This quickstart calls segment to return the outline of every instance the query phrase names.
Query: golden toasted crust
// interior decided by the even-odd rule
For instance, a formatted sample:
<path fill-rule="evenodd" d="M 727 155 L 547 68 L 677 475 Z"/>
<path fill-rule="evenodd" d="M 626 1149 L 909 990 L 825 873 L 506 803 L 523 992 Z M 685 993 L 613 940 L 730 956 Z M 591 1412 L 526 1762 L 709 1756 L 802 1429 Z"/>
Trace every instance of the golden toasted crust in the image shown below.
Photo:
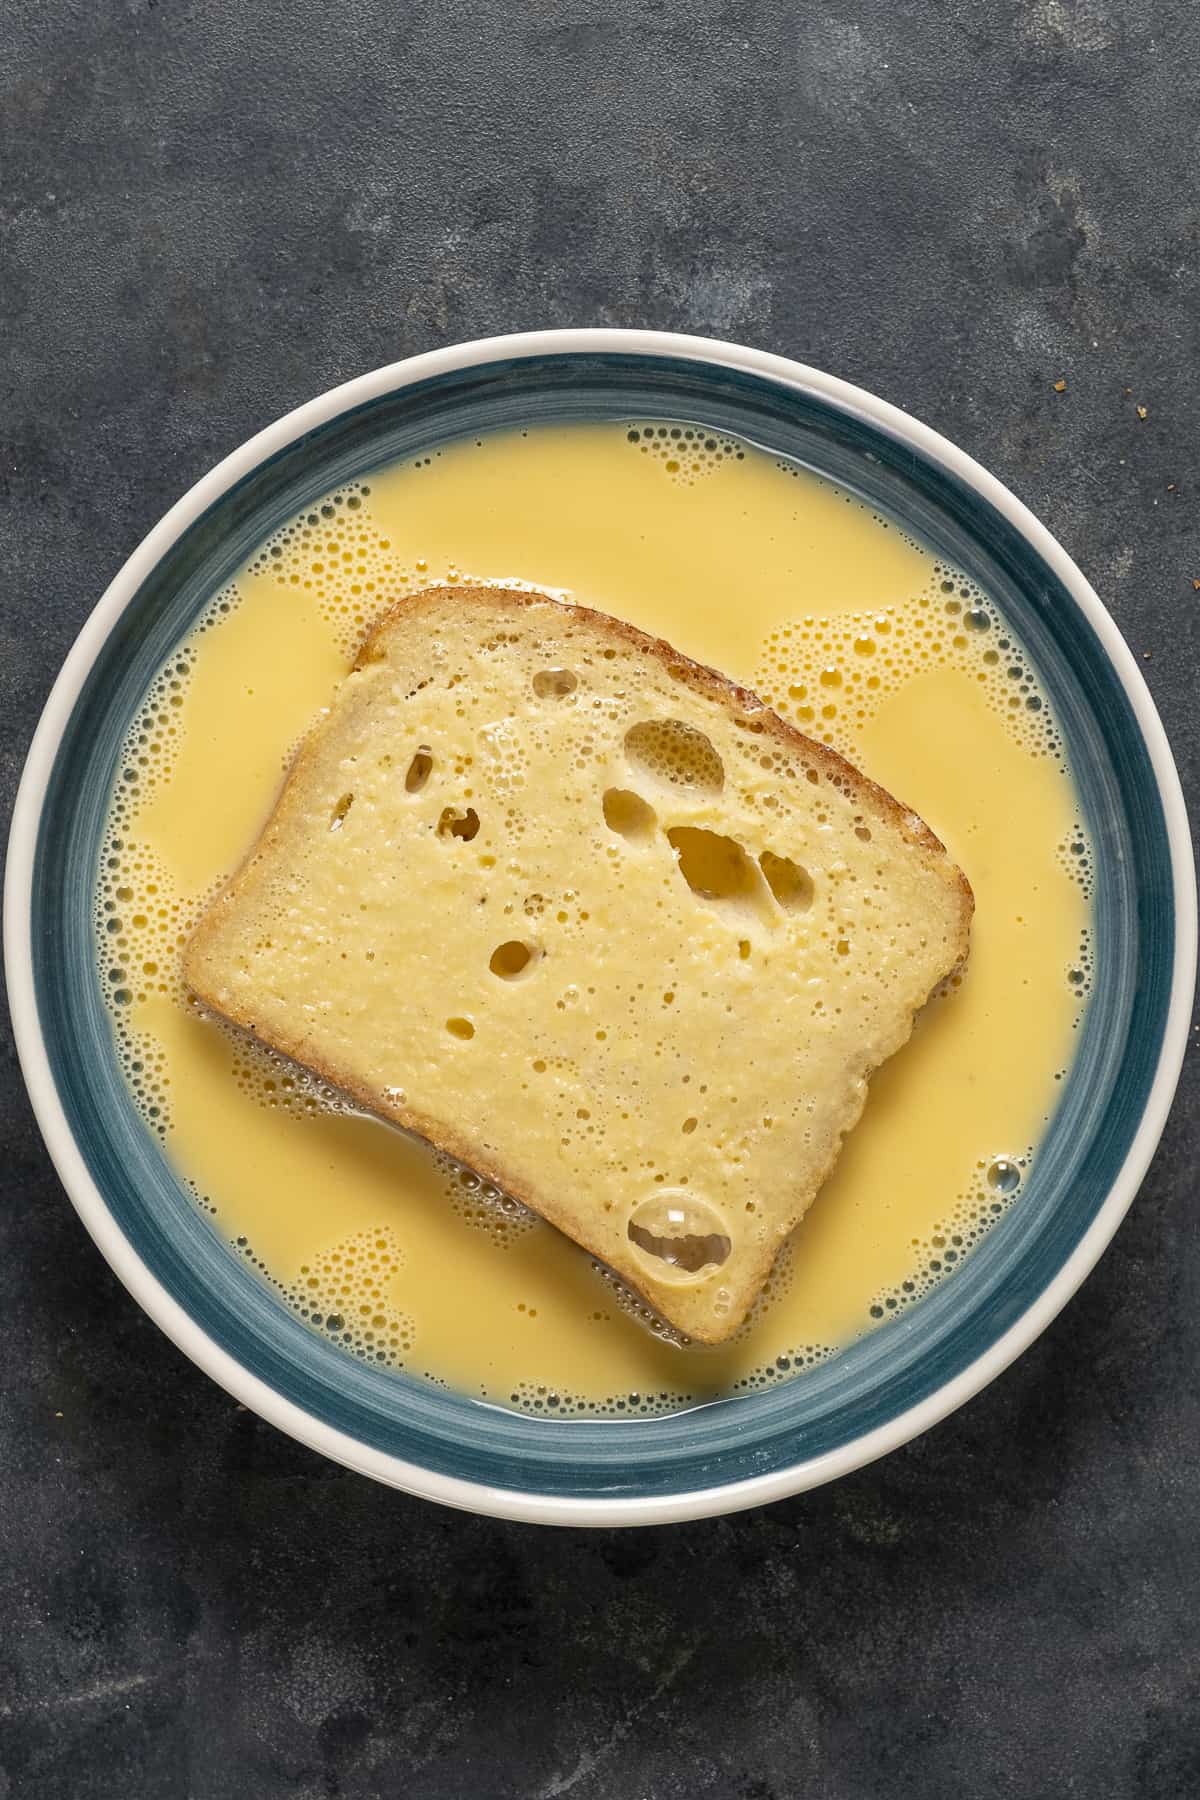
<path fill-rule="evenodd" d="M 569 1213 L 481 1143 L 468 1126 L 428 1114 L 403 1097 L 381 1099 L 380 1092 L 330 1063 L 303 1031 L 275 1020 L 264 1035 L 254 1007 L 221 990 L 219 941 L 225 909 L 237 902 L 254 867 L 289 830 L 291 797 L 306 766 L 319 758 L 325 733 L 338 725 L 335 708 L 318 721 L 297 752 L 266 825 L 239 868 L 207 909 L 184 950 L 184 976 L 190 989 L 205 1006 L 340 1089 L 362 1108 L 421 1138 L 470 1167 L 505 1192 L 559 1225 L 596 1258 L 612 1261 L 603 1239 L 585 1214 Z M 775 742 L 787 755 L 821 771 L 874 817 L 888 820 L 945 883 L 957 916 L 957 961 L 965 960 L 973 901 L 970 886 L 933 832 L 915 814 L 831 749 L 806 737 L 751 692 L 630 625 L 590 609 L 565 605 L 542 594 L 496 586 L 435 586 L 399 600 L 378 619 L 364 639 L 353 666 L 356 672 L 385 657 L 389 633 L 450 602 L 458 609 L 484 603 L 491 613 L 549 606 L 578 616 L 589 628 L 658 661 L 673 679 L 726 709 L 735 725 Z M 740 1252 L 739 1285 L 745 1296 L 720 1323 L 698 1314 L 681 1315 L 685 1303 L 670 1290 L 641 1279 L 628 1263 L 618 1270 L 658 1310 L 701 1342 L 721 1343 L 740 1322 L 774 1262 L 781 1239 L 767 1239 Z M 815 1193 L 836 1161 L 842 1139 L 861 1113 L 865 1088 L 810 1187 Z"/>

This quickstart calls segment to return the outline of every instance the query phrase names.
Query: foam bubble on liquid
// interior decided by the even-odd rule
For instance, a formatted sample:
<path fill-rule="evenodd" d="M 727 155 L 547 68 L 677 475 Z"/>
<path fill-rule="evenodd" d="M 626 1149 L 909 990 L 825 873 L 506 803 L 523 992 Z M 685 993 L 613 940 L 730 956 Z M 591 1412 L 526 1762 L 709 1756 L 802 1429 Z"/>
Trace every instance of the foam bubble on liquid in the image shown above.
<path fill-rule="evenodd" d="M 168 1059 L 154 1033 L 130 1030 L 118 1038 L 119 1056 L 122 1071 L 136 1106 L 151 1130 L 164 1140 L 169 1130 L 171 1119 L 171 1078 Z"/>
<path fill-rule="evenodd" d="M 637 452 L 656 464 L 677 484 L 688 486 L 713 473 L 726 462 L 745 460 L 745 446 L 735 439 L 694 426 L 672 422 L 637 421 L 626 428 L 626 440 Z"/>
<path fill-rule="evenodd" d="M 1026 1189 L 1035 1158 L 1034 1146 L 1029 1145 L 1019 1152 L 1000 1150 L 979 1160 L 948 1214 L 926 1236 L 912 1239 L 913 1264 L 910 1274 L 899 1283 L 883 1289 L 874 1296 L 868 1307 L 868 1323 L 877 1323 L 899 1314 L 932 1292 L 949 1274 L 953 1273 Z"/>
<path fill-rule="evenodd" d="M 836 1346 L 812 1344 L 784 1347 L 772 1358 L 731 1383 L 734 1394 L 762 1392 L 814 1369 L 831 1359 L 836 1353 Z"/>
<path fill-rule="evenodd" d="M 180 973 L 180 953 L 199 911 L 199 902 L 188 903 L 179 893 L 157 856 L 146 844 L 129 834 L 126 823 L 129 789 L 125 790 L 126 807 L 111 816 L 100 855 L 93 914 L 97 976 L 112 1023 L 116 1054 L 132 1096 L 147 1125 L 162 1138 L 170 1128 L 170 1076 L 166 1056 L 156 1036 L 139 1023 L 144 1005 L 161 998 L 175 1005 L 187 1003 Z"/>
<path fill-rule="evenodd" d="M 480 1231 L 501 1248 L 507 1248 L 520 1237 L 543 1225 L 538 1215 L 442 1151 L 434 1150 L 431 1157 L 442 1179 L 442 1191 L 451 1210 L 466 1224 Z"/>
<path fill-rule="evenodd" d="M 248 1097 L 267 1110 L 280 1112 L 297 1119 L 352 1113 L 358 1110 L 343 1094 L 316 1075 L 214 1015 L 209 1015 L 209 1023 L 224 1036 L 229 1046 L 230 1068 L 236 1086 Z"/>
<path fill-rule="evenodd" d="M 404 1261 L 403 1250 L 395 1233 L 389 1227 L 374 1227 L 346 1237 L 312 1256 L 300 1269 L 294 1281 L 282 1282 L 245 1237 L 235 1238 L 233 1248 L 306 1324 L 343 1350 L 368 1363 L 397 1369 L 404 1368 L 416 1338 L 413 1320 L 393 1303 L 388 1289 Z"/>
<path fill-rule="evenodd" d="M 1057 722 L 1026 657 L 990 600 L 977 584 L 944 562 L 937 562 L 926 586 L 906 601 L 830 617 L 803 616 L 774 630 L 766 641 L 754 679 L 755 690 L 803 732 L 857 761 L 859 735 L 885 701 L 918 673 L 941 667 L 958 669 L 975 681 L 1012 738 L 1029 754 L 1062 762 L 1063 748 Z"/>
<path fill-rule="evenodd" d="M 368 482 L 352 482 L 337 489 L 280 528 L 263 544 L 248 567 L 250 576 L 270 580 L 284 592 L 311 595 L 347 657 L 354 653 L 372 620 L 404 593 L 426 585 L 429 578 L 420 566 L 402 567 L 387 533 L 374 521 L 367 504 L 371 490 Z"/>
<path fill-rule="evenodd" d="M 604 1285 L 609 1300 L 616 1309 L 635 1321 L 660 1341 L 681 1348 L 689 1347 L 692 1340 L 665 1320 L 632 1288 L 614 1271 L 594 1258 L 591 1264 L 593 1272 Z"/>
<path fill-rule="evenodd" d="M 695 1403 L 695 1396 L 689 1392 L 669 1389 L 637 1391 L 597 1399 L 581 1395 L 561 1386 L 529 1379 L 518 1384 L 509 1395 L 509 1403 L 518 1410 L 546 1417 L 654 1417 L 677 1412 Z"/>
<path fill-rule="evenodd" d="M 171 653 L 152 681 L 123 739 L 101 854 L 101 871 L 116 869 L 125 847 L 114 843 L 173 768 L 186 730 L 186 698 L 201 640 L 239 607 L 241 595 L 235 583 L 220 589 L 207 604 L 187 639 Z"/>
<path fill-rule="evenodd" d="M 97 968 L 104 997 L 115 1027 L 119 1055 L 127 1072 L 132 1059 L 145 1057 L 130 1021 L 136 1008 L 158 995 L 182 1002 L 185 997 L 180 972 L 180 951 L 217 883 L 199 894 L 183 895 L 152 847 L 137 834 L 138 813 L 174 767 L 186 728 L 186 699 L 202 637 L 215 629 L 240 606 L 240 592 L 234 583 L 218 591 L 207 604 L 187 640 L 173 651 L 155 677 L 124 736 L 98 861 L 93 905 Z M 161 1112 L 154 1117 L 155 1129 L 163 1130 Z"/>
<path fill-rule="evenodd" d="M 1056 849 L 1056 857 L 1060 866 L 1079 886 L 1085 898 L 1090 901 L 1093 896 L 1095 873 L 1095 859 L 1090 837 L 1082 822 L 1077 822 L 1063 837 Z"/>
<path fill-rule="evenodd" d="M 463 584 L 526 593 L 545 595 L 564 604 L 572 603 L 573 591 L 566 587 L 555 587 L 514 575 L 501 575 L 479 574 L 463 570 L 456 570 L 456 576 Z"/>
<path fill-rule="evenodd" d="M 1077 1028 L 1082 1019 L 1087 1000 L 1091 993 L 1094 971 L 1093 937 L 1091 929 L 1085 926 L 1081 931 L 1077 955 L 1067 968 L 1066 979 L 1073 994 L 1079 999 L 1079 1010 L 1075 1023 Z"/>
<path fill-rule="evenodd" d="M 537 585 L 517 574 L 476 576 L 447 561 L 401 551 L 371 511 L 371 483 L 364 481 L 345 484 L 283 526 L 259 549 L 249 567 L 249 574 L 273 582 L 282 592 L 310 594 L 348 660 L 356 654 L 373 623 L 395 602 L 430 585 L 469 583 L 531 592 Z M 438 453 L 413 460 L 414 470 L 432 467 Z M 567 590 L 537 588 L 563 600 L 569 598 Z"/>
<path fill-rule="evenodd" d="M 156 787 L 174 764 L 184 729 L 185 694 L 194 668 L 196 651 L 190 639 L 174 652 L 153 680 L 123 741 L 120 762 L 110 803 L 109 834 L 119 828 Z M 235 590 L 224 590 L 206 609 L 201 623 L 208 620 L 218 606 L 233 610 Z"/>
<path fill-rule="evenodd" d="M 302 1266 L 296 1282 L 283 1291 L 291 1307 L 317 1329 L 365 1361 L 402 1367 L 414 1343 L 414 1321 L 392 1304 L 387 1289 L 403 1261 L 403 1251 L 395 1232 L 385 1228 L 373 1228 L 346 1238 Z"/>

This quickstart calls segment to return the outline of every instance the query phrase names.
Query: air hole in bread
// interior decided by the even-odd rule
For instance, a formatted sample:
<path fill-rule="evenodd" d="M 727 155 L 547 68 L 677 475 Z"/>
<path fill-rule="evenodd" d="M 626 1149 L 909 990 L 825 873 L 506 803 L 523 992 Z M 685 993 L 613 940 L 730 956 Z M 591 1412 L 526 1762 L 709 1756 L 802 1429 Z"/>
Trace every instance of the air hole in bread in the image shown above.
<path fill-rule="evenodd" d="M 789 912 L 805 912 L 811 906 L 814 895 L 814 884 L 807 870 L 787 857 L 781 857 L 770 851 L 764 851 L 759 860 L 761 868 L 773 895 L 781 908 Z"/>
<path fill-rule="evenodd" d="M 631 841 L 646 841 L 652 836 L 657 822 L 656 812 L 645 800 L 630 790 L 611 788 L 604 792 L 602 803 L 605 822 L 611 831 Z"/>
<path fill-rule="evenodd" d="M 625 753 L 631 765 L 645 775 L 670 784 L 713 794 L 720 792 L 724 784 L 725 772 L 722 760 L 709 738 L 700 730 L 681 719 L 643 720 L 630 728 L 625 737 Z"/>
<path fill-rule="evenodd" d="M 859 824 L 855 829 L 855 834 L 858 839 L 865 842 L 870 841 L 871 837 L 871 831 L 865 824 Z"/>
<path fill-rule="evenodd" d="M 460 1015 L 447 1019 L 446 1029 L 452 1036 L 465 1041 L 475 1037 L 475 1025 L 468 1019 Z"/>
<path fill-rule="evenodd" d="M 438 835 L 442 837 L 452 837 L 468 842 L 476 836 L 480 827 L 479 815 L 474 808 L 459 809 L 447 806 L 441 813 L 437 828 Z"/>
<path fill-rule="evenodd" d="M 578 684 L 578 678 L 572 670 L 564 668 L 553 668 L 536 671 L 532 683 L 534 694 L 540 699 L 563 699 L 574 691 Z"/>
<path fill-rule="evenodd" d="M 540 957 L 540 952 L 537 947 L 520 940 L 509 940 L 499 945 L 493 952 L 488 964 L 492 973 L 505 980 L 514 980 L 528 972 Z"/>
<path fill-rule="evenodd" d="M 703 900 L 741 908 L 752 907 L 761 914 L 769 907 L 763 877 L 757 865 L 735 839 L 704 829 L 691 827 L 678 827 L 668 830 L 667 837 L 676 854 L 680 872 L 694 893 Z"/>
<path fill-rule="evenodd" d="M 433 767 L 433 759 L 430 747 L 426 745 L 421 745 L 411 759 L 405 778 L 405 787 L 407 792 L 414 793 L 421 791 L 427 783 Z"/>
<path fill-rule="evenodd" d="M 733 1243 L 718 1212 L 702 1198 L 679 1191 L 655 1196 L 639 1204 L 628 1222 L 627 1236 L 653 1270 L 656 1280 L 681 1281 L 717 1270 L 729 1257 Z"/>
<path fill-rule="evenodd" d="M 351 791 L 342 795 L 334 807 L 330 818 L 329 831 L 335 831 L 340 830 L 353 804 L 354 796 Z"/>

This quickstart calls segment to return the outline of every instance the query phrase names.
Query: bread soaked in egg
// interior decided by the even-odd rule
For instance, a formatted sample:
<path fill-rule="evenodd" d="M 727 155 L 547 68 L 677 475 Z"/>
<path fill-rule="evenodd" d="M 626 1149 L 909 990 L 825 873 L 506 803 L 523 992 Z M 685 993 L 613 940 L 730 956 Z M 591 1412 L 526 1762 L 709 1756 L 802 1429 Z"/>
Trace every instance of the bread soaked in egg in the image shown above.
<path fill-rule="evenodd" d="M 299 750 L 269 822 L 238 873 L 207 909 L 185 951 L 185 978 L 198 999 L 391 1121 L 428 1139 L 531 1207 L 627 1280 L 675 1328 L 699 1342 L 720 1343 L 739 1326 L 862 1111 L 870 1073 L 904 1043 L 929 992 L 966 957 L 973 901 L 967 880 L 922 820 L 831 750 L 806 738 L 747 691 L 620 621 L 540 595 L 488 586 L 447 585 L 408 596 L 377 621 L 331 705 Z"/>

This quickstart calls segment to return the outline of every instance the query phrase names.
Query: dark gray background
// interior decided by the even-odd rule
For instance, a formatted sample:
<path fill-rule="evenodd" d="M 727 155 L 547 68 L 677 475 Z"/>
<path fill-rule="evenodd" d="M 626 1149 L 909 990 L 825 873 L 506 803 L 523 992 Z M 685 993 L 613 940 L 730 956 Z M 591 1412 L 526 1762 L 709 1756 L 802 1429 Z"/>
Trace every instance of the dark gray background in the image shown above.
<path fill-rule="evenodd" d="M 5 803 L 55 669 L 105 582 L 170 501 L 241 438 L 324 387 L 401 355 L 464 337 L 548 324 L 638 324 L 729 336 L 813 361 L 917 412 L 991 467 L 1040 513 L 1090 575 L 1135 647 L 1195 789 L 1198 530 L 1200 13 L 1170 0 L 782 0 L 428 1 L 8 0 L 0 8 L 0 754 Z M 831 1489 L 732 1520 L 635 1533 L 557 1533 L 460 1517 L 369 1485 L 282 1439 L 208 1383 L 142 1317 L 87 1242 L 50 1169 L 5 1042 L 0 1230 L 0 1797 L 521 1797 L 927 1800 L 1068 1795 L 1166 1800 L 1199 1792 L 1200 1254 L 1194 1219 L 1197 1087 L 1194 1063 L 1142 1196 L 1097 1274 L 1021 1364 L 924 1440 Z"/>

